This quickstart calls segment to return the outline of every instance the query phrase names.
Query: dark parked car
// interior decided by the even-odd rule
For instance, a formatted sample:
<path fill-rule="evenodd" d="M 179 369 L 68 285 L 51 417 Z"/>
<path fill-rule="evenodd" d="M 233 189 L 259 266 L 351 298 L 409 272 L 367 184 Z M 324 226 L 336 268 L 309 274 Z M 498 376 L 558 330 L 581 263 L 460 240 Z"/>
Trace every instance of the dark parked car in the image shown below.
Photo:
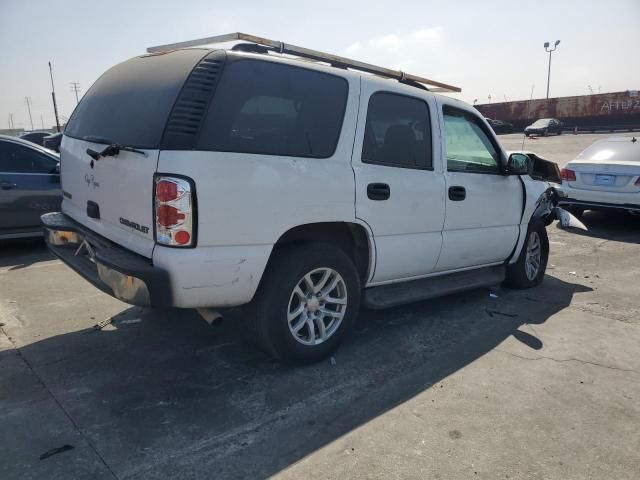
<path fill-rule="evenodd" d="M 28 237 L 41 235 L 40 216 L 45 213 L 59 210 L 62 198 L 61 191 L 59 169 L 59 159 L 57 155 L 28 141 L 18 138 L 0 135 L 0 239 Z"/>
<path fill-rule="evenodd" d="M 564 124 L 560 121 L 556 119 L 550 118 L 546 118 L 544 119 L 540 119 L 525 128 L 525 135 L 528 136 L 533 135 L 546 136 L 553 133 L 554 134 L 561 135 Z"/>
<path fill-rule="evenodd" d="M 500 120 L 486 118 L 486 119 L 496 134 L 508 134 L 513 133 L 514 129 L 513 124 Z"/>
<path fill-rule="evenodd" d="M 37 131 L 32 131 L 24 133 L 18 137 L 22 139 L 36 144 L 42 146 L 44 138 L 51 135 L 50 131 L 39 130 Z"/>
<path fill-rule="evenodd" d="M 60 153 L 60 145 L 63 137 L 63 133 L 59 132 L 60 133 L 55 133 L 51 135 L 44 137 L 43 142 L 43 146 L 48 149 Z"/>

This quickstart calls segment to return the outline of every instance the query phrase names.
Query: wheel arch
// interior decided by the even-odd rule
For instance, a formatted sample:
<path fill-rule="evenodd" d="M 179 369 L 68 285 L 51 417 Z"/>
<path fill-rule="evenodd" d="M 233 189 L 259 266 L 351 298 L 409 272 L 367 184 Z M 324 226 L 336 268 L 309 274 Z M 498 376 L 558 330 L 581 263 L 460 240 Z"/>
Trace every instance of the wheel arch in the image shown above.
<path fill-rule="evenodd" d="M 298 225 L 284 232 L 275 243 L 267 263 L 265 270 L 269 268 L 275 257 L 285 252 L 288 246 L 317 242 L 331 244 L 341 249 L 353 260 L 363 285 L 365 285 L 372 274 L 375 263 L 375 247 L 371 233 L 367 227 L 359 223 L 338 221 L 336 222 L 321 222 Z"/>

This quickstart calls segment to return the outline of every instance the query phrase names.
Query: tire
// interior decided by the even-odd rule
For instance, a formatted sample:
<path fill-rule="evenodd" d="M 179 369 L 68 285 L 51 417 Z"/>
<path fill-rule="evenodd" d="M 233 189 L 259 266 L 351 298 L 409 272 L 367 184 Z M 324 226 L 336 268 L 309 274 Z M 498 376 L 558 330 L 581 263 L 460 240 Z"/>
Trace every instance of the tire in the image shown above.
<path fill-rule="evenodd" d="M 544 223 L 537 219 L 530 222 L 525 241 L 517 261 L 507 267 L 507 273 L 505 283 L 507 286 L 518 289 L 522 289 L 531 288 L 538 285 L 543 281 L 548 260 L 549 250 L 549 243 Z M 532 264 L 530 259 L 528 262 L 528 252 L 533 249 L 537 239 L 539 253 L 538 260 L 538 268 L 534 271 L 531 270 Z"/>
<path fill-rule="evenodd" d="M 310 243 L 276 253 L 262 279 L 260 287 L 253 304 L 252 315 L 255 338 L 261 347 L 283 363 L 291 365 L 301 365 L 317 362 L 331 355 L 353 330 L 359 312 L 361 292 L 360 279 L 354 264 L 344 251 L 332 245 L 323 243 Z M 322 286 L 322 279 L 326 283 L 315 296 L 311 294 L 310 281 L 314 288 Z M 326 338 L 322 339 L 321 324 L 323 325 Z M 329 291 L 325 291 L 335 283 L 336 287 Z M 334 303 L 329 300 L 340 301 Z"/>
<path fill-rule="evenodd" d="M 529 133 L 525 133 L 525 136 L 528 137 L 531 135 Z"/>

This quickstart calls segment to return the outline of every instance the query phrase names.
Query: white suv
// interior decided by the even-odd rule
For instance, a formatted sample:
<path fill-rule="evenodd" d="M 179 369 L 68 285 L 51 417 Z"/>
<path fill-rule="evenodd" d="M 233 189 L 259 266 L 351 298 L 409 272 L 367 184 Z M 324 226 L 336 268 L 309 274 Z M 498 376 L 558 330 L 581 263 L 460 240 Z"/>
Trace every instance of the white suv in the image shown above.
<path fill-rule="evenodd" d="M 543 280 L 549 249 L 545 227 L 551 220 L 555 194 L 547 182 L 532 178 L 530 158 L 518 152 L 507 157 L 489 125 L 475 109 L 463 102 L 433 93 L 416 84 L 241 47 L 234 50 L 183 49 L 133 58 L 108 70 L 88 91 L 71 117 L 61 145 L 62 211 L 41 217 L 50 250 L 96 286 L 130 304 L 204 309 L 245 306 L 260 345 L 286 363 L 314 362 L 330 354 L 353 328 L 361 303 L 371 308 L 381 308 L 504 281 L 518 288 L 535 286 Z"/>

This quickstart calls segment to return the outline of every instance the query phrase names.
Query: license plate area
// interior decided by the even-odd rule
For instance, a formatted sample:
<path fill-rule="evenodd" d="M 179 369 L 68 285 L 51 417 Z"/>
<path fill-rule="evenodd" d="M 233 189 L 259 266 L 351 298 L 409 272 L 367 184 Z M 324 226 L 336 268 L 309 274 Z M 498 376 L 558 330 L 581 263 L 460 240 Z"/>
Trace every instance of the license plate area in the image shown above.
<path fill-rule="evenodd" d="M 594 184 L 596 185 L 607 186 L 611 186 L 615 185 L 616 181 L 616 175 L 596 174 L 595 177 Z"/>

